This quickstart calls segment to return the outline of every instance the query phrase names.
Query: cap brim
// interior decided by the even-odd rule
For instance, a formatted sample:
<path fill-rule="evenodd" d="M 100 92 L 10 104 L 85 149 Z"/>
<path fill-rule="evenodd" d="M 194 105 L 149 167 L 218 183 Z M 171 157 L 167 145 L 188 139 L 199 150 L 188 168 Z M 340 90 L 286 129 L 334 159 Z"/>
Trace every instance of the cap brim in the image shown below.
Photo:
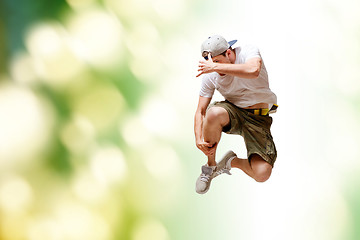
<path fill-rule="evenodd" d="M 233 40 L 228 42 L 229 46 L 230 46 L 234 45 L 237 41 L 238 40 Z"/>

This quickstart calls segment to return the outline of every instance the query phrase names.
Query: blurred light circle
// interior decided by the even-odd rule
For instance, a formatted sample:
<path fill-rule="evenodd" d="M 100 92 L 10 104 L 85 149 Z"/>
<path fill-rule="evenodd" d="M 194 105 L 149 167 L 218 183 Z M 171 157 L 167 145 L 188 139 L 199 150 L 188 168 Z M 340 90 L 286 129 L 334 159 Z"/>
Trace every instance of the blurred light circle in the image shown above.
<path fill-rule="evenodd" d="M 85 118 L 89 120 L 92 125 L 94 126 L 97 131 L 101 131 L 107 129 L 117 122 L 117 120 L 121 113 L 124 111 L 125 103 L 123 96 L 120 93 L 114 86 L 102 84 L 104 85 L 94 85 L 88 88 L 84 88 L 84 92 L 78 93 L 78 94 L 73 101 L 73 105 L 74 113 Z M 83 122 L 81 124 L 83 129 L 85 134 L 89 134 L 91 132 L 85 133 L 85 132 L 89 130 L 89 126 Z"/>
<path fill-rule="evenodd" d="M 143 219 L 137 223 L 133 231 L 132 238 L 134 240 L 147 240 L 151 239 L 162 240 L 168 240 L 169 236 L 167 230 L 162 223 L 155 219 Z"/>
<path fill-rule="evenodd" d="M 12 166 L 18 164 L 20 160 L 30 160 L 43 149 L 46 147 L 46 143 L 50 134 L 52 126 L 52 115 L 45 103 L 32 92 L 30 90 L 12 85 L 1 85 L 0 88 L 0 157 L 0 166 Z"/>
<path fill-rule="evenodd" d="M 43 218 L 38 217 L 38 218 L 35 217 L 29 222 L 27 232 L 27 236 L 29 240 L 37 240 L 41 239 L 52 240 L 60 240 L 64 239 L 64 236 L 59 225 L 55 220 L 49 218 L 41 217 Z"/>
<path fill-rule="evenodd" d="M 140 116 L 142 124 L 144 125 L 149 132 L 163 137 L 172 137 L 174 132 L 176 131 L 176 127 L 178 122 L 178 118 L 177 113 L 173 106 L 166 101 L 159 98 L 151 98 L 145 100 L 141 108 L 141 112 Z"/>
<path fill-rule="evenodd" d="M 156 12 L 163 20 L 164 21 L 170 22 L 175 20 L 179 18 L 182 14 L 185 7 L 184 5 L 185 1 L 181 0 L 174 0 L 170 1 L 164 0 L 153 0 L 152 2 L 151 0 L 152 6 Z"/>
<path fill-rule="evenodd" d="M 145 20 L 138 20 L 131 23 L 131 27 L 126 34 L 125 43 L 128 48 L 134 56 L 140 57 L 151 50 L 160 47 L 160 41 L 159 43 L 160 38 L 159 33 L 155 25 Z M 150 52 L 151 53 L 154 51 Z"/>
<path fill-rule="evenodd" d="M 85 171 L 85 169 L 83 169 L 76 175 L 73 183 L 72 188 L 75 194 L 81 199 L 86 201 L 90 203 L 97 203 L 102 200 L 103 200 L 106 195 L 107 197 L 107 191 L 103 184 L 99 183 L 99 182 L 90 171 Z"/>
<path fill-rule="evenodd" d="M 67 3 L 74 9 L 79 9 L 90 6 L 96 2 L 95 0 L 66 0 Z"/>
<path fill-rule="evenodd" d="M 150 1 L 138 0 L 133 0 L 129 1 L 125 0 L 104 0 L 104 3 L 107 9 L 109 9 L 113 12 L 114 12 L 118 15 L 123 19 L 126 19 L 130 21 L 135 20 L 141 18 L 145 16 L 150 16 L 151 11 L 149 11 L 151 6 L 150 5 Z"/>
<path fill-rule="evenodd" d="M 3 179 L 0 187 L 0 202 L 2 209 L 6 212 L 18 212 L 16 211 L 22 212 L 31 202 L 33 198 L 33 194 L 31 186 L 23 179 L 17 176 L 13 176 Z"/>
<path fill-rule="evenodd" d="M 11 75 L 13 80 L 19 83 L 26 84 L 30 84 L 36 82 L 38 79 L 37 74 L 35 70 L 35 63 L 31 56 L 25 53 L 17 53 L 11 61 L 10 65 L 10 69 Z"/>
<path fill-rule="evenodd" d="M 83 58 L 94 66 L 105 69 L 118 67 L 119 62 L 122 54 L 122 26 L 118 19 L 109 13 L 99 9 L 94 9 L 92 10 L 85 10 L 81 12 L 69 19 L 69 28 L 71 35 L 78 43 L 76 46 L 81 47 L 79 51 L 83 53 Z"/>
<path fill-rule="evenodd" d="M 84 117 L 79 115 L 75 115 L 69 122 L 65 124 L 65 125 L 61 131 L 60 136 L 62 142 L 72 153 L 77 154 L 84 154 L 94 145 L 95 135 L 95 129 L 91 123 L 88 119 Z"/>
<path fill-rule="evenodd" d="M 171 147 L 167 146 L 153 144 L 149 144 L 142 149 L 145 151 L 142 151 L 145 166 L 153 177 L 161 181 L 167 181 L 176 182 L 179 176 L 181 171 L 181 167 L 179 158 L 177 154 Z M 151 152 L 151 154 L 148 153 Z"/>
<path fill-rule="evenodd" d="M 32 56 L 35 70 L 38 76 L 47 83 L 56 87 L 66 85 L 83 70 L 83 64 L 72 49 L 71 41 L 65 29 L 59 23 L 42 23 L 32 27 L 29 31 L 26 38 L 26 44 L 31 56 Z"/>
<path fill-rule="evenodd" d="M 74 203 L 59 202 L 59 204 L 55 210 L 55 218 L 59 226 L 64 237 L 63 239 L 72 240 L 76 240 L 83 239 L 90 240 L 109 239 L 110 233 L 109 227 L 105 220 L 101 217 L 95 212 L 84 206 Z"/>
<path fill-rule="evenodd" d="M 163 63 L 159 48 L 160 49 L 162 47 L 158 31 L 154 25 L 148 22 L 144 21 L 135 21 L 132 23 L 132 27 L 127 34 L 125 41 L 127 47 L 132 55 L 129 59 L 129 66 L 134 75 L 141 81 L 146 81 L 155 82 L 161 80 L 160 75 L 161 77 L 164 73 Z"/>
<path fill-rule="evenodd" d="M 125 141 L 131 146 L 135 148 L 142 145 L 146 145 L 147 143 L 151 141 L 151 137 L 148 130 L 147 130 L 139 117 L 132 116 L 119 126 L 119 130 L 120 134 L 124 137 Z"/>
<path fill-rule="evenodd" d="M 143 52 L 140 58 L 139 56 L 135 57 L 129 61 L 129 66 L 131 71 L 136 77 L 139 80 L 146 83 L 148 82 L 153 83 L 160 82 L 162 79 L 161 73 L 162 67 L 161 62 L 157 61 L 153 61 L 153 59 L 159 59 L 158 53 L 153 49 L 148 49 L 147 52 Z M 152 53 L 150 52 L 153 51 Z"/>
<path fill-rule="evenodd" d="M 97 181 L 103 184 L 108 185 L 114 183 L 118 183 L 124 180 L 126 176 L 127 172 L 127 168 L 124 156 L 122 152 L 119 148 L 112 146 L 108 146 L 106 147 L 100 148 L 95 151 L 91 158 L 91 170 Z"/>

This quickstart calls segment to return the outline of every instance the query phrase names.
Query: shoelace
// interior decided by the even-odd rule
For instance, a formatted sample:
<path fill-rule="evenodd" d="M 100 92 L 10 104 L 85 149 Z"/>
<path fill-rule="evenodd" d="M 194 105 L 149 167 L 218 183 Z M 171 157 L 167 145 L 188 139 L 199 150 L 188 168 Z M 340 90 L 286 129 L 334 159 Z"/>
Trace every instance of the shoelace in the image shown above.
<path fill-rule="evenodd" d="M 209 175 L 201 174 L 200 179 L 200 180 L 204 182 L 208 182 L 210 178 L 210 176 Z"/>

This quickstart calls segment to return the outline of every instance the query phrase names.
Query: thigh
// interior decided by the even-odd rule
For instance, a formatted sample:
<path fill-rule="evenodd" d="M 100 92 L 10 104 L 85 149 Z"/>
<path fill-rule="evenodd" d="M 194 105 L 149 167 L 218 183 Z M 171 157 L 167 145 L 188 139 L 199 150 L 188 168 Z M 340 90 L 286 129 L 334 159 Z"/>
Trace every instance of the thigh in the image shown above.
<path fill-rule="evenodd" d="M 251 156 L 254 154 L 260 155 L 259 156 L 273 167 L 277 157 L 277 153 L 275 145 L 272 136 L 270 132 L 267 128 L 254 124 L 247 122 L 243 130 L 243 135 L 248 154 L 248 158 L 250 161 Z"/>

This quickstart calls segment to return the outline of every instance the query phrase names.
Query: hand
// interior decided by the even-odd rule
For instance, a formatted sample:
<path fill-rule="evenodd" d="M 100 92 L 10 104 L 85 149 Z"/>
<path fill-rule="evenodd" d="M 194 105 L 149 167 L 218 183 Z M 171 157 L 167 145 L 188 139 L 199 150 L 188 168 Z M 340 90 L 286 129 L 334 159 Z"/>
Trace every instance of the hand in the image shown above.
<path fill-rule="evenodd" d="M 199 63 L 198 68 L 198 72 L 201 72 L 195 77 L 198 77 L 205 73 L 215 72 L 214 71 L 215 63 L 213 61 L 211 57 L 211 56 L 210 52 L 208 55 L 208 59 L 207 61 L 203 60 L 200 60 Z"/>
<path fill-rule="evenodd" d="M 213 144 L 211 144 L 207 142 L 201 141 L 197 141 L 196 144 L 197 147 L 207 156 L 213 155 L 215 153 L 216 149 L 217 143 Z"/>

